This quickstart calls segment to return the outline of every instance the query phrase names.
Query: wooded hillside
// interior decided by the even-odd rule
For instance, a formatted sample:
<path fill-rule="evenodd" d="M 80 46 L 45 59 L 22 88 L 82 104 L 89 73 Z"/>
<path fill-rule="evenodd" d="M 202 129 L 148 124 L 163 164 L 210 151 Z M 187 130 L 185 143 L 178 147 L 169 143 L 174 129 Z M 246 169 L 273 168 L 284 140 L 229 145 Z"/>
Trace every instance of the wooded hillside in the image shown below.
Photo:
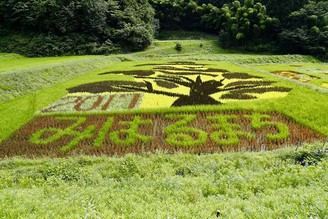
<path fill-rule="evenodd" d="M 319 57 L 327 57 L 328 49 L 328 2 L 323 0 L 288 0 L 284 1 L 276 0 L 221 0 L 217 1 L 211 0 L 126 0 L 122 1 L 114 0 L 71 0 L 35 0 L 29 1 L 23 0 L 0 0 L 0 29 L 1 33 L 0 52 L 14 52 L 32 56 L 45 56 L 71 54 L 107 54 L 120 51 L 135 51 L 145 49 L 151 42 L 157 29 L 166 30 L 184 30 L 201 31 L 217 35 L 222 47 L 229 48 L 234 48 L 257 52 L 293 53 L 310 54 Z"/>
<path fill-rule="evenodd" d="M 42 56 L 72 54 L 106 54 L 121 50 L 125 50 L 134 51 L 143 49 L 150 45 L 154 32 L 154 11 L 147 0 L 126 0 L 122 1 L 110 0 L 40 0 L 30 0 L 26 1 L 16 0 L 10 1 L 2 0 L 0 3 L 0 13 L 1 19 L 0 24 L 3 33 L 7 38 L 1 40 L 0 45 L 2 51 L 20 53 L 33 56 Z"/>

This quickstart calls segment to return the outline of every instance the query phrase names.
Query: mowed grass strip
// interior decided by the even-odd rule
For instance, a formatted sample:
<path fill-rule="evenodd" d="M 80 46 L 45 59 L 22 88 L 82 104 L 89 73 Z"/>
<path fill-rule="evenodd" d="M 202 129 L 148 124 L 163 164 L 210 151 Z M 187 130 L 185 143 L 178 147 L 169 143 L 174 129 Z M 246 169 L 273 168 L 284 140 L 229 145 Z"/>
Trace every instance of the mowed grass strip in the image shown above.
<path fill-rule="evenodd" d="M 29 68 L 45 66 L 60 64 L 62 64 L 66 62 L 75 61 L 79 61 L 83 62 L 86 59 L 93 59 L 97 57 L 102 57 L 100 56 L 73 56 L 51 57 L 41 57 L 37 58 L 25 57 L 17 54 L 5 53 L 0 53 L 0 63 L 1 61 L 0 70 L 0 74 L 6 72 L 10 71 L 23 70 Z"/>

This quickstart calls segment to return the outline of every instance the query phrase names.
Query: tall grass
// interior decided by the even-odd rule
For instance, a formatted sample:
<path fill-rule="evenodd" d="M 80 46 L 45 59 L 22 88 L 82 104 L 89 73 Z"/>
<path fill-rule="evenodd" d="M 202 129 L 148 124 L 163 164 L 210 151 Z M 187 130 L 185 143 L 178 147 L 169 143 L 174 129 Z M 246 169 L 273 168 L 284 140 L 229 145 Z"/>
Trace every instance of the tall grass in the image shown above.
<path fill-rule="evenodd" d="M 142 156 L 130 155 L 119 158 L 82 156 L 68 159 L 47 159 L 29 160 L 17 158 L 0 160 L 0 218 L 216 218 L 216 210 L 220 211 L 223 218 L 324 218 L 328 213 L 327 203 L 328 199 L 327 187 L 328 183 L 328 160 L 326 155 L 317 160 L 316 165 L 312 166 L 299 164 L 295 158 L 300 154 L 316 153 L 317 149 L 313 151 L 300 147 L 296 153 L 293 149 L 286 149 L 272 152 L 258 153 L 234 153 L 207 155 L 196 155 L 184 154 L 170 155 L 163 153 L 152 155 L 146 154 Z"/>

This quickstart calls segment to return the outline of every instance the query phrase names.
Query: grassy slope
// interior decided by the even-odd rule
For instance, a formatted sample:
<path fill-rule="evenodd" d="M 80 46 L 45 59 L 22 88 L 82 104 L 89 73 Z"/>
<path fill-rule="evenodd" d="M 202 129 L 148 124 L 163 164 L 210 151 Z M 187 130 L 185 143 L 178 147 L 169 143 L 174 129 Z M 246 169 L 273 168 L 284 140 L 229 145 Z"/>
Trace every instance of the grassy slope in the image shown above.
<path fill-rule="evenodd" d="M 214 218 L 216 210 L 220 209 L 224 218 L 307 218 L 312 217 L 324 218 L 328 213 L 327 187 L 328 165 L 327 159 L 315 166 L 303 167 L 284 157 L 293 153 L 291 148 L 274 152 L 256 153 L 235 153 L 212 155 L 191 155 L 185 154 L 169 155 L 163 154 L 135 156 L 129 155 L 122 158 L 96 157 L 80 157 L 65 159 L 41 159 L 29 160 L 17 158 L 0 160 L 0 218 L 167 218 Z M 176 60 L 198 60 L 203 63 L 209 60 L 217 61 L 214 67 L 263 75 L 253 64 L 279 63 L 279 65 L 288 65 L 292 63 L 301 63 L 316 67 L 319 63 L 311 57 L 293 55 L 279 56 L 239 54 L 217 48 L 215 41 L 179 40 L 184 48 L 180 54 L 174 50 L 175 41 L 158 41 L 147 51 L 139 53 L 101 57 L 104 61 L 87 72 L 85 71 L 78 76 L 20 97 L 0 105 L 0 141 L 6 138 L 15 130 L 32 118 L 35 111 L 58 99 L 66 93 L 66 88 L 83 83 L 106 79 L 133 79 L 126 76 L 96 76 L 99 72 L 132 68 L 135 63 L 128 61 L 136 60 L 140 64 L 150 62 L 162 62 Z M 269 110 L 275 109 L 283 112 L 300 122 L 328 134 L 328 118 L 326 114 L 328 103 L 326 94 L 317 92 L 312 88 L 297 85 L 264 72 L 269 79 L 280 80 L 279 85 L 295 87 L 286 99 L 261 101 L 261 108 L 257 100 L 244 103 L 229 103 L 216 109 L 246 109 Z M 23 72 L 37 68 L 46 75 L 45 66 L 61 64 L 49 57 L 51 63 L 29 58 L 29 66 L 15 70 L 9 65 L 0 67 L 12 72 Z M 83 57 L 82 60 L 67 60 L 77 72 L 94 61 L 94 57 Z M 14 59 L 9 56 L 9 62 L 15 63 Z M 126 60 L 118 64 L 113 64 L 120 60 Z M 200 110 L 192 107 L 186 110 Z"/>
<path fill-rule="evenodd" d="M 27 58 L 23 56 L 15 54 L 8 54 L 0 53 L 0 63 L 1 61 L 0 69 L 0 73 L 9 71 L 13 71 L 18 70 L 34 67 L 45 65 L 50 65 L 62 63 L 70 61 L 75 61 L 77 60 L 82 61 L 89 58 L 94 58 L 95 56 L 82 56 L 60 57 L 55 57 L 33 58 Z"/>
<path fill-rule="evenodd" d="M 106 67 L 116 62 L 120 61 L 120 59 L 113 57 L 109 58 L 100 56 L 91 56 L 87 57 L 61 57 L 62 61 L 57 61 L 58 57 L 53 60 L 46 58 L 41 63 L 39 58 L 34 59 L 30 59 L 30 67 L 16 70 L 9 70 L 13 68 L 9 67 L 7 72 L 0 73 L 0 103 L 8 102 L 18 97 L 35 92 L 39 91 L 40 89 L 49 87 L 55 84 L 95 70 Z M 4 64 L 14 62 L 15 59 L 5 61 Z M 19 63 L 17 64 L 18 68 L 23 66 L 26 64 Z M 24 63 L 29 59 L 24 58 Z"/>

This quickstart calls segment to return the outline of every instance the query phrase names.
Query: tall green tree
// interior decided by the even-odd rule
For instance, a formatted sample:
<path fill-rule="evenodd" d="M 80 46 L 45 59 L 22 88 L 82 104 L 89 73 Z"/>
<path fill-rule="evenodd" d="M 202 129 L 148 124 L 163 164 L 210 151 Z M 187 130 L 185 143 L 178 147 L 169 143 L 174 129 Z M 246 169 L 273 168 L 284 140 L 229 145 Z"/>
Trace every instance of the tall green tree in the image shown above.
<path fill-rule="evenodd" d="M 200 6 L 193 0 L 174 0 L 176 1 L 168 0 L 150 0 L 151 5 L 152 5 L 156 12 L 156 18 L 159 19 L 161 28 L 164 29 L 193 29 L 193 30 L 197 29 L 201 29 L 200 22 Z"/>
<path fill-rule="evenodd" d="M 306 4 L 307 4 L 309 0 L 257 0 L 267 7 L 267 14 L 270 16 L 277 18 L 284 23 L 288 20 L 288 17 L 291 12 L 296 11 L 300 9 Z"/>
<path fill-rule="evenodd" d="M 306 5 L 301 9 L 290 14 L 287 28 L 280 34 L 281 40 L 281 47 L 284 51 L 289 52 L 307 54 L 320 55 L 318 56 L 328 57 L 328 2 L 324 1 L 320 2 L 311 1 L 310 3 Z"/>
<path fill-rule="evenodd" d="M 269 17 L 266 13 L 266 7 L 260 3 L 256 3 L 252 0 L 245 0 L 243 4 L 236 0 L 229 4 L 225 4 L 221 9 L 222 13 L 221 15 L 222 25 L 220 36 L 221 43 L 224 45 L 237 46 L 243 46 L 250 42 L 255 42 L 261 39 L 265 38 L 266 34 L 268 34 L 275 24 L 280 23 L 277 19 Z"/>

